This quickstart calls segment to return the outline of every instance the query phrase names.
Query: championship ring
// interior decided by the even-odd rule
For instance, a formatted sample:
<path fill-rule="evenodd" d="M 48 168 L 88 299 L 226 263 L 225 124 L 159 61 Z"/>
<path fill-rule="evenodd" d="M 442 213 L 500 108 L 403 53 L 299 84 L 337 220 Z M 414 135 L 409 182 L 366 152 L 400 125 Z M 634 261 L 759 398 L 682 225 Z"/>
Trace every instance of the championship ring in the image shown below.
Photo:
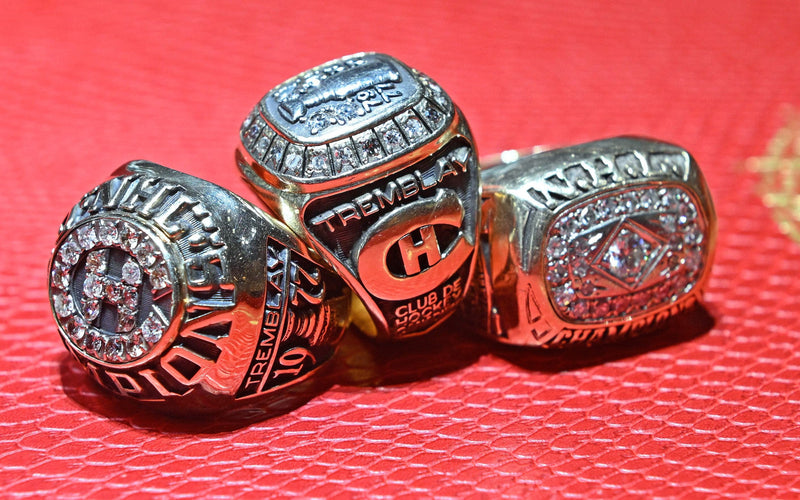
<path fill-rule="evenodd" d="M 653 140 L 625 137 L 608 139 L 527 156 L 507 164 L 483 170 L 483 223 L 481 237 L 481 259 L 469 305 L 471 311 L 481 311 L 480 326 L 483 334 L 506 343 L 545 347 L 563 346 L 572 343 L 586 344 L 641 332 L 696 303 L 709 276 L 716 238 L 716 219 L 709 190 L 693 157 L 680 147 Z"/>
<path fill-rule="evenodd" d="M 343 280 L 317 263 L 304 244 L 284 226 L 249 203 L 217 185 L 148 162 L 138 161 L 122 166 L 111 179 L 86 194 L 64 220 L 50 264 L 49 291 L 53 315 L 66 347 L 99 384 L 123 396 L 192 411 L 216 410 L 269 393 L 302 380 L 332 356 L 349 318 L 350 292 Z"/>
<path fill-rule="evenodd" d="M 361 53 L 334 60 L 293 77 L 265 95 L 241 127 L 241 143 L 236 156 L 240 171 L 274 213 L 335 268 L 359 296 L 353 321 L 367 335 L 384 338 L 398 338 L 424 334 L 452 315 L 464 296 L 473 271 L 479 219 L 479 173 L 473 141 L 466 120 L 447 95 L 431 79 L 388 55 Z"/>

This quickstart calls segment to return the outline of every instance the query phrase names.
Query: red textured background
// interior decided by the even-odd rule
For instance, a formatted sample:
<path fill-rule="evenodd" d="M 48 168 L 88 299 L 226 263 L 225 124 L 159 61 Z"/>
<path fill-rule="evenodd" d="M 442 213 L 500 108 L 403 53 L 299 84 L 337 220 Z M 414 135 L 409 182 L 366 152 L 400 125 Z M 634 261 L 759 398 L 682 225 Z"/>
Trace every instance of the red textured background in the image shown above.
<path fill-rule="evenodd" d="M 206 3 L 7 2 L 0 17 L 0 215 L 0 496 L 135 497 L 137 492 L 174 497 L 359 496 L 675 496 L 800 497 L 800 322 L 798 318 L 800 247 L 781 234 L 755 191 L 757 178 L 742 167 L 745 158 L 761 154 L 786 117 L 786 106 L 800 106 L 800 4 L 796 2 L 675 1 L 649 5 L 632 2 L 567 1 L 545 6 L 505 0 L 428 2 L 371 2 L 360 8 L 336 2 Z M 692 151 L 707 175 L 720 217 L 718 256 L 707 296 L 707 312 L 695 311 L 670 324 L 661 334 L 602 348 L 558 354 L 502 348 L 449 331 L 398 346 L 376 346 L 349 333 L 330 371 L 284 407 L 265 408 L 195 421 L 161 416 L 113 398 L 97 388 L 66 354 L 49 313 L 46 292 L 46 265 L 59 223 L 72 203 L 124 161 L 143 157 L 214 181 L 252 198 L 233 165 L 239 122 L 268 88 L 313 65 L 362 49 L 388 52 L 429 74 L 447 89 L 469 118 L 482 154 L 537 144 L 568 144 L 627 132 L 677 142 Z"/>

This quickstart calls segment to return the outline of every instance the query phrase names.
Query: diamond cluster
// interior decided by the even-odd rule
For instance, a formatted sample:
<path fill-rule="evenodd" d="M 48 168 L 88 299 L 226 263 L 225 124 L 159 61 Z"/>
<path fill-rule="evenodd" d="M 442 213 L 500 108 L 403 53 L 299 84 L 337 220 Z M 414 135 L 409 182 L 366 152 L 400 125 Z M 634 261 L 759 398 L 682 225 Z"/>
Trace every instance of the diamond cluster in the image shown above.
<path fill-rule="evenodd" d="M 439 86 L 426 76 L 415 72 L 415 76 L 422 85 L 424 96 L 416 105 L 399 113 L 379 124 L 347 138 L 317 146 L 307 146 L 293 143 L 277 133 L 262 116 L 260 106 L 256 107 L 244 121 L 241 127 L 240 136 L 242 143 L 250 155 L 269 171 L 300 179 L 324 178 L 348 174 L 371 166 L 409 151 L 435 137 L 447 125 L 447 118 L 453 110 L 452 102 Z M 341 123 L 342 117 L 331 115 L 319 119 L 318 126 Z"/>
<path fill-rule="evenodd" d="M 691 196 L 681 186 L 645 187 L 634 190 L 613 192 L 572 208 L 559 215 L 549 229 L 546 250 L 546 284 L 552 301 L 559 315 L 574 321 L 591 322 L 630 316 L 642 313 L 649 309 L 675 302 L 692 290 L 701 276 L 704 264 L 705 224 Z"/>
<path fill-rule="evenodd" d="M 168 266 L 152 237 L 134 223 L 115 218 L 101 217 L 85 221 L 69 232 L 55 251 L 50 274 L 50 291 L 52 306 L 62 331 L 73 345 L 90 357 L 110 363 L 124 363 L 143 357 L 161 339 L 168 326 L 164 314 L 153 305 L 157 301 L 168 310 L 172 307 L 171 278 Z M 110 329 L 101 327 L 105 309 L 115 318 Z M 113 273 L 110 260 L 113 253 L 123 256 Z"/>

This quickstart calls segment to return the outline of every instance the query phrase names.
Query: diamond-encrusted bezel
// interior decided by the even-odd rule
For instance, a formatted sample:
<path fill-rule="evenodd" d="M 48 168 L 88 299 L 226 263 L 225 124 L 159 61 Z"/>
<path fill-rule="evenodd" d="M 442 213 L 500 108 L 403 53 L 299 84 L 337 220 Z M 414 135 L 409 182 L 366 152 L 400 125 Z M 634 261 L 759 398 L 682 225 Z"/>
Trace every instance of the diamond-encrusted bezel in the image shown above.
<path fill-rule="evenodd" d="M 165 333 L 175 304 L 175 299 L 171 284 L 175 279 L 161 245 L 150 232 L 136 223 L 116 217 L 94 217 L 82 222 L 64 236 L 55 251 L 51 267 L 50 293 L 52 305 L 61 333 L 68 342 L 86 356 L 105 363 L 118 364 L 135 361 L 149 354 Z M 113 308 L 115 320 L 111 329 L 101 327 L 103 307 Z M 119 263 L 113 266 L 109 264 L 109 255 L 115 251 Z M 152 294 L 147 300 L 143 300 L 143 293 Z M 108 273 L 114 267 L 114 277 Z"/>
<path fill-rule="evenodd" d="M 569 321 L 590 323 L 639 316 L 653 309 L 673 303 L 693 290 L 702 275 L 706 254 L 704 230 L 706 223 L 693 196 L 679 185 L 643 185 L 609 192 L 572 207 L 558 214 L 549 229 L 545 246 L 544 271 L 547 291 L 558 315 Z"/>

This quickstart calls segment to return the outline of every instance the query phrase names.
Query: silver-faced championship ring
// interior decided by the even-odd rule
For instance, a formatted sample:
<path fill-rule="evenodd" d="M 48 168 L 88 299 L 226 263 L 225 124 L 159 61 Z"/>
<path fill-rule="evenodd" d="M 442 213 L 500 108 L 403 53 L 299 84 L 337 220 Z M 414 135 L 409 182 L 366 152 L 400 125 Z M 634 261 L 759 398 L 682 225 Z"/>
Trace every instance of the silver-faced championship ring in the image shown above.
<path fill-rule="evenodd" d="M 265 95 L 241 126 L 241 143 L 236 156 L 240 170 L 274 213 L 335 267 L 360 298 L 353 320 L 368 335 L 386 338 L 409 337 L 427 332 L 451 315 L 463 298 L 472 275 L 479 220 L 479 173 L 473 141 L 466 120 L 447 95 L 429 78 L 388 55 L 363 52 L 331 61 L 285 81 Z"/>
<path fill-rule="evenodd" d="M 111 179 L 92 190 L 72 209 L 62 225 L 50 265 L 49 286 L 52 311 L 64 344 L 82 366 L 102 385 L 119 394 L 143 401 L 168 404 L 171 409 L 216 410 L 261 396 L 304 379 L 332 355 L 349 318 L 350 292 L 342 280 L 315 262 L 308 250 L 287 228 L 241 198 L 216 185 L 149 162 L 139 161 L 122 166 Z"/>
<path fill-rule="evenodd" d="M 510 344 L 550 347 L 578 343 L 586 344 L 640 332 L 697 302 L 710 271 L 716 240 L 716 220 L 710 193 L 694 158 L 683 148 L 654 140 L 619 137 L 536 154 L 483 170 L 483 219 L 480 262 L 468 308 L 471 314 L 481 311 L 480 327 L 483 334 Z"/>

